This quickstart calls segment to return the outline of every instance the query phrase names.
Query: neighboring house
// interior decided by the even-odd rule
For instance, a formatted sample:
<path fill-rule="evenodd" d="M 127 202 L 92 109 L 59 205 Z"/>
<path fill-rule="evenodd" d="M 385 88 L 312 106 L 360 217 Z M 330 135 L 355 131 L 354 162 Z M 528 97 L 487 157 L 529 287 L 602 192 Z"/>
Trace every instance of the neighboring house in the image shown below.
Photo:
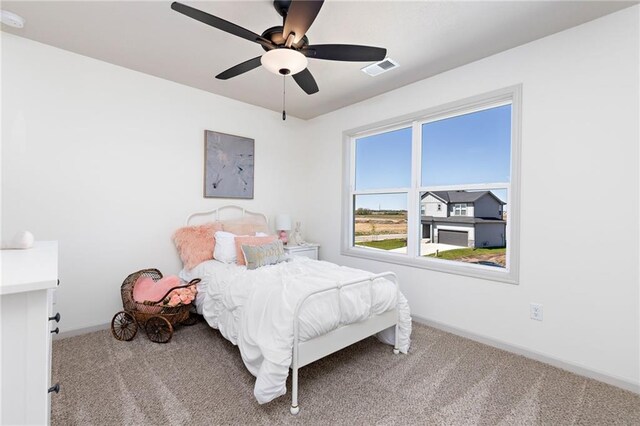
<path fill-rule="evenodd" d="M 503 206 L 506 204 L 490 191 L 479 191 L 475 192 L 463 191 L 435 191 L 423 193 L 421 203 L 421 214 L 422 238 L 431 240 L 431 242 L 478 248 L 485 247 L 503 247 L 506 243 L 506 222 L 503 218 Z"/>

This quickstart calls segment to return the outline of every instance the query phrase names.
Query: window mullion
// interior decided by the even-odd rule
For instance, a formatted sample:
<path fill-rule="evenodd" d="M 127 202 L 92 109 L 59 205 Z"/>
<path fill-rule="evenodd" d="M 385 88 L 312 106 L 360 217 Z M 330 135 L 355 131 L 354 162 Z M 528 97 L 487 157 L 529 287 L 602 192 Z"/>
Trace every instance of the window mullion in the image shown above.
<path fill-rule="evenodd" d="M 411 188 L 407 195 L 408 196 L 407 207 L 407 255 L 411 257 L 416 257 L 419 253 L 419 249 L 420 239 L 418 238 L 420 225 L 420 202 L 419 189 L 421 181 L 421 126 L 416 120 L 412 124 L 412 141 Z"/>

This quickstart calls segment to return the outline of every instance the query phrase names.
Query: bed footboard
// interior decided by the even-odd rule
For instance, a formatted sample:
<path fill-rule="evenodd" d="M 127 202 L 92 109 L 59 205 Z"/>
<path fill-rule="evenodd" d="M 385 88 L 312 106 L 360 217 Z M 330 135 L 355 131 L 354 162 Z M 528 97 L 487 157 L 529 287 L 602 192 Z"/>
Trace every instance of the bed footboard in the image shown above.
<path fill-rule="evenodd" d="M 328 333 L 304 342 L 299 342 L 299 315 L 301 308 L 310 297 L 324 292 L 337 291 L 340 298 L 342 288 L 354 285 L 369 282 L 369 292 L 373 301 L 373 281 L 380 278 L 385 278 L 392 282 L 396 288 L 396 300 L 398 300 L 397 293 L 399 292 L 396 274 L 388 272 L 350 281 L 338 283 L 333 287 L 311 292 L 299 301 L 294 312 L 294 334 L 292 368 L 292 401 L 290 412 L 295 415 L 299 413 L 298 396 L 298 369 L 313 362 L 392 326 L 396 326 L 395 341 L 393 353 L 398 355 L 398 311 L 396 307 L 379 315 L 369 315 L 368 319 L 356 323 L 343 325 Z"/>

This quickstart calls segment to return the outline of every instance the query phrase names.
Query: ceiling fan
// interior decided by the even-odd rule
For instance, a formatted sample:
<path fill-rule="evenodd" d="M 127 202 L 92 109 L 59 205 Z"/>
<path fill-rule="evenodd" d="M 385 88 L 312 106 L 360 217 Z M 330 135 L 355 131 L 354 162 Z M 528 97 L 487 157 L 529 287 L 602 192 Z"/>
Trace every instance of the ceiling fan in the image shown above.
<path fill-rule="evenodd" d="M 341 44 L 331 44 L 311 45 L 305 34 L 317 16 L 323 4 L 323 0 L 317 1 L 289 0 L 274 0 L 273 4 L 276 10 L 283 18 L 283 25 L 268 28 L 260 35 L 223 19 L 178 2 L 172 2 L 171 9 L 218 29 L 261 45 L 266 53 L 246 61 L 228 69 L 217 75 L 216 78 L 226 80 L 247 72 L 262 65 L 270 71 L 283 76 L 292 75 L 297 84 L 309 95 L 318 92 L 318 86 L 307 66 L 307 58 L 340 61 L 360 61 L 369 62 L 383 60 L 386 55 L 386 49 L 377 47 Z"/>

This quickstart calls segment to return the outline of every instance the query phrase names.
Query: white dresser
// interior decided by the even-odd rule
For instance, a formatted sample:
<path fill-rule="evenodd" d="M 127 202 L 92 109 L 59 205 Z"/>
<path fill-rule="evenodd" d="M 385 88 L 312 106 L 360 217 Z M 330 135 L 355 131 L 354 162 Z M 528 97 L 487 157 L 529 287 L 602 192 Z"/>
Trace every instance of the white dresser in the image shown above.
<path fill-rule="evenodd" d="M 56 320 L 52 314 L 53 295 L 58 283 L 58 243 L 54 241 L 35 243 L 33 248 L 24 250 L 0 250 L 0 262 L 1 278 L 0 286 L 1 350 L 0 379 L 0 425 L 42 425 L 49 424 L 50 416 L 50 392 L 55 392 L 55 386 L 51 386 L 51 334 L 57 330 Z"/>

